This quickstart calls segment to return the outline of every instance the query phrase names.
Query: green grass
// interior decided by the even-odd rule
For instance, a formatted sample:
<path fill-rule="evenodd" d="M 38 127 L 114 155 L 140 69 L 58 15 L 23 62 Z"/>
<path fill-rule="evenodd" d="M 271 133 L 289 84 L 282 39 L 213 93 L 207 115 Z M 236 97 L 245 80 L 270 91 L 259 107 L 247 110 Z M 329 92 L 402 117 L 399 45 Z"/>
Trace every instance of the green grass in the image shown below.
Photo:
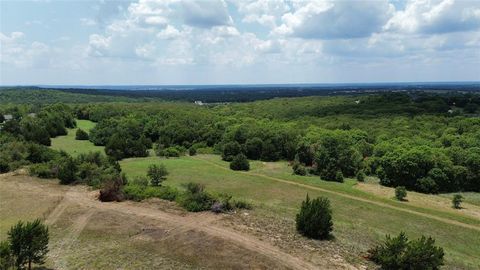
<path fill-rule="evenodd" d="M 74 156 L 83 153 L 93 152 L 98 151 L 103 152 L 104 147 L 100 146 L 96 146 L 88 140 L 85 141 L 75 140 L 75 134 L 78 128 L 82 129 L 88 132 L 95 126 L 94 122 L 86 120 L 77 120 L 77 128 L 72 129 L 68 129 L 68 134 L 64 136 L 59 136 L 52 139 L 51 149 L 62 150 Z"/>
<path fill-rule="evenodd" d="M 456 193 L 451 193 L 443 194 L 440 196 L 445 197 L 451 199 L 452 199 L 455 194 L 461 194 L 464 198 L 464 200 L 462 201 L 475 205 L 480 206 L 480 193 L 470 192 L 460 192 Z"/>
<path fill-rule="evenodd" d="M 253 202 L 257 211 L 269 211 L 283 217 L 293 219 L 301 202 L 308 193 L 311 197 L 322 196 L 328 197 L 332 203 L 334 213 L 335 227 L 334 236 L 341 245 L 360 253 L 365 251 L 387 234 L 397 234 L 401 231 L 405 231 L 411 238 L 418 237 L 423 234 L 433 236 L 439 245 L 445 248 L 446 254 L 446 261 L 451 268 L 470 268 L 474 269 L 480 267 L 480 233 L 475 230 L 445 223 L 437 220 L 406 212 L 388 208 L 330 193 L 279 182 L 263 177 L 227 170 L 206 162 L 203 158 L 211 160 L 226 168 L 228 164 L 219 160 L 217 156 L 200 156 L 196 158 L 186 157 L 171 159 L 162 159 L 155 157 L 128 159 L 121 161 L 122 170 L 130 177 L 145 175 L 148 165 L 161 163 L 165 164 L 170 174 L 165 184 L 178 187 L 183 183 L 192 181 L 204 184 L 210 192 L 224 192 L 232 194 L 236 198 L 242 198 Z M 366 197 L 383 202 L 384 199 L 353 189 L 354 181 L 350 180 L 343 184 L 307 179 L 306 182 L 312 181 L 312 185 L 319 185 L 323 188 L 342 192 L 361 197 Z M 275 167 L 269 168 L 260 162 L 252 162 L 253 172 L 265 174 L 273 174 L 277 177 L 293 181 L 301 181 L 290 175 L 282 175 L 288 168 L 285 163 L 275 163 Z M 435 213 L 440 212 L 433 209 L 429 209 Z"/>
<path fill-rule="evenodd" d="M 427 235 L 434 237 L 439 245 L 445 248 L 447 265 L 451 268 L 463 268 L 478 269 L 480 265 L 480 233 L 475 230 L 454 225 L 430 218 L 349 198 L 339 195 L 280 182 L 260 176 L 228 170 L 228 163 L 220 160 L 218 155 L 200 155 L 196 157 L 183 157 L 166 159 L 155 157 L 125 159 L 120 162 L 122 169 L 129 177 L 144 176 L 150 164 L 165 163 L 170 174 L 165 184 L 176 187 L 188 182 L 198 182 L 204 184 L 210 192 L 231 194 L 236 198 L 253 202 L 256 211 L 273 213 L 284 218 L 293 219 L 301 202 L 308 193 L 311 197 L 324 196 L 331 200 L 334 211 L 335 228 L 334 235 L 340 245 L 360 255 L 387 234 L 397 234 L 403 230 L 412 238 Z M 255 173 L 321 188 L 410 210 L 473 225 L 480 225 L 479 220 L 430 208 L 413 206 L 390 199 L 386 199 L 354 188 L 356 180 L 346 179 L 345 183 L 338 183 L 322 181 L 316 177 L 304 177 L 292 175 L 286 162 L 265 163 L 258 161 L 251 161 L 251 173 Z M 72 129 L 67 136 L 58 137 L 52 140 L 53 148 L 62 149 L 74 155 L 80 153 L 92 151 L 103 151 L 103 147 L 97 147 L 87 141 L 78 141 L 74 139 L 76 129 Z M 94 122 L 78 120 L 78 126 L 88 131 L 94 126 Z M 480 195 L 468 193 L 465 201 L 475 204 L 479 202 Z"/>

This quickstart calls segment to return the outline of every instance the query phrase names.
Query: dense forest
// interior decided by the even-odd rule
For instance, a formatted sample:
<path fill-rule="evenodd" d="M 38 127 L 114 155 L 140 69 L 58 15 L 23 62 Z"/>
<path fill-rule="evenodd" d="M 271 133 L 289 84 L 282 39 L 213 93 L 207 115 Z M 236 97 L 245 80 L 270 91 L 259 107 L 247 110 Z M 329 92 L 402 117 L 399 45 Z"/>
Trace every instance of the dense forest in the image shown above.
<path fill-rule="evenodd" d="M 97 123 L 88 135 L 88 139 L 96 145 L 105 146 L 106 159 L 87 157 L 91 171 L 92 164 L 104 171 L 120 173 L 116 161 L 126 158 L 147 156 L 151 148 L 159 156 L 177 156 L 189 153 L 219 153 L 224 160 L 230 161 L 241 154 L 252 160 L 274 161 L 281 160 L 291 161 L 294 173 L 318 175 L 321 179 L 329 181 L 343 181 L 344 177 L 352 178 L 359 175 L 377 176 L 383 186 L 404 186 L 408 189 L 428 193 L 463 191 L 480 191 L 480 120 L 479 115 L 480 95 L 473 93 L 433 93 L 417 91 L 413 94 L 405 93 L 380 93 L 342 96 L 282 98 L 244 103 L 221 104 L 201 106 L 192 103 L 148 101 L 116 100 L 118 102 L 105 102 L 96 95 L 71 94 L 63 92 L 59 95 L 73 95 L 69 103 L 43 104 L 44 96 L 34 100 L 36 95 L 31 95 L 28 104 L 2 103 L 0 115 L 9 115 L 8 119 L 0 119 L 3 123 L 1 129 L 0 171 L 5 172 L 26 164 L 37 163 L 59 173 L 66 166 L 85 166 L 82 162 L 74 161 L 65 153 L 58 153 L 46 147 L 50 144 L 50 137 L 66 134 L 66 129 L 75 126 L 75 119 L 87 119 Z M 12 99 L 12 92 L 7 91 L 7 97 L 0 93 L 0 99 Z M 95 103 L 84 101 L 89 98 L 97 99 Z M 56 95 L 53 90 L 49 95 Z"/>

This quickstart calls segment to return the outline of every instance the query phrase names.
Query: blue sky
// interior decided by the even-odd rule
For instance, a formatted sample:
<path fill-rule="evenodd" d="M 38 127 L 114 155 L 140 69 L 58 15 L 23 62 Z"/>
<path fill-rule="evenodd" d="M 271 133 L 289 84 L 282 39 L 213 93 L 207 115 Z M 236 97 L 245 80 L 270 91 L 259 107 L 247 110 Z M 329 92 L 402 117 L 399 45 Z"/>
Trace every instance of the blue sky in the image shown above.
<path fill-rule="evenodd" d="M 63 1 L 47 0 L 25 1 L 0 1 L 0 84 L 230 84 L 253 83 L 328 83 L 418 81 L 480 81 L 480 0 L 354 0 L 320 1 L 248 0 L 237 1 L 207 0 L 203 1 L 167 0 L 110 1 L 106 0 Z"/>

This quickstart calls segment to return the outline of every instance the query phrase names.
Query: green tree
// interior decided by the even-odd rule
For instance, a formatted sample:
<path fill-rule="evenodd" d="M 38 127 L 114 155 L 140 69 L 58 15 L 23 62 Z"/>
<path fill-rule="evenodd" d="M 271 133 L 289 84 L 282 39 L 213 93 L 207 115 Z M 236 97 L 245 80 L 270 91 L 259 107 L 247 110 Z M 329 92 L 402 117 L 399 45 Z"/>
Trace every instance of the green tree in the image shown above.
<path fill-rule="evenodd" d="M 395 195 L 396 199 L 400 201 L 404 201 L 407 195 L 407 191 L 405 187 L 403 186 L 399 186 L 395 188 Z"/>
<path fill-rule="evenodd" d="M 1 242 L 0 243 L 0 269 L 5 270 L 11 269 L 14 265 L 14 260 L 13 255 L 10 248 L 10 242 L 8 241 L 3 241 Z"/>
<path fill-rule="evenodd" d="M 147 172 L 147 176 L 151 179 L 150 180 L 151 185 L 156 186 L 161 186 L 161 183 L 166 180 L 166 176 L 168 175 L 168 172 L 164 164 L 156 165 L 157 164 L 153 164 L 151 165 L 150 165 Z"/>
<path fill-rule="evenodd" d="M 253 137 L 255 138 L 247 139 L 247 140 L 245 144 L 246 155 L 249 159 L 256 160 L 260 159 L 262 152 L 262 147 L 263 143 L 261 139 L 257 137 Z"/>
<path fill-rule="evenodd" d="M 223 147 L 222 158 L 222 159 L 226 161 L 232 161 L 234 157 L 241 153 L 241 146 L 238 142 L 234 141 L 226 143 Z"/>
<path fill-rule="evenodd" d="M 303 235 L 311 238 L 318 239 L 327 239 L 330 235 L 333 228 L 332 215 L 332 211 L 330 206 L 330 202 L 327 198 L 321 197 L 317 198 L 313 200 L 310 200 L 307 194 L 306 200 L 302 202 L 301 206 L 300 211 L 296 216 L 296 227 L 298 231 Z"/>
<path fill-rule="evenodd" d="M 248 171 L 250 168 L 249 162 L 245 155 L 241 154 L 237 154 L 230 163 L 230 169 L 235 170 L 241 170 Z"/>
<path fill-rule="evenodd" d="M 75 139 L 78 140 L 88 140 L 89 138 L 89 134 L 85 131 L 79 128 L 78 130 L 77 128 L 76 135 Z"/>
<path fill-rule="evenodd" d="M 461 207 L 461 203 L 463 202 L 463 196 L 459 194 L 455 194 L 452 199 L 452 204 L 453 208 L 458 209 L 462 208 Z"/>
<path fill-rule="evenodd" d="M 34 221 L 25 223 L 21 221 L 12 227 L 8 233 L 8 238 L 10 242 L 10 248 L 15 260 L 16 267 L 22 269 L 26 263 L 29 270 L 32 268 L 32 263 L 39 264 L 43 264 L 48 251 L 49 234 L 48 229 L 38 218 Z"/>

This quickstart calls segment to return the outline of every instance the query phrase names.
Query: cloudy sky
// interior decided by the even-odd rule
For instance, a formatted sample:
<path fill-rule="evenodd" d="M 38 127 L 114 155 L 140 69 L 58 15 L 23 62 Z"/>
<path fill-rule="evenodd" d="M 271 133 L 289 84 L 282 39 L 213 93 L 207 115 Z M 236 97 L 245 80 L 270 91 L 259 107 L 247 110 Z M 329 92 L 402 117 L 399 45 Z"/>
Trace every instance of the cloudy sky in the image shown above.
<path fill-rule="evenodd" d="M 53 0 L 19 1 L 0 0 L 0 37 L 1 49 L 0 84 L 202 84 L 376 82 L 401 81 L 480 81 L 480 0 L 342 0 L 332 1 L 234 0 L 189 1 L 185 0 L 87 1 L 57 1 Z"/>

